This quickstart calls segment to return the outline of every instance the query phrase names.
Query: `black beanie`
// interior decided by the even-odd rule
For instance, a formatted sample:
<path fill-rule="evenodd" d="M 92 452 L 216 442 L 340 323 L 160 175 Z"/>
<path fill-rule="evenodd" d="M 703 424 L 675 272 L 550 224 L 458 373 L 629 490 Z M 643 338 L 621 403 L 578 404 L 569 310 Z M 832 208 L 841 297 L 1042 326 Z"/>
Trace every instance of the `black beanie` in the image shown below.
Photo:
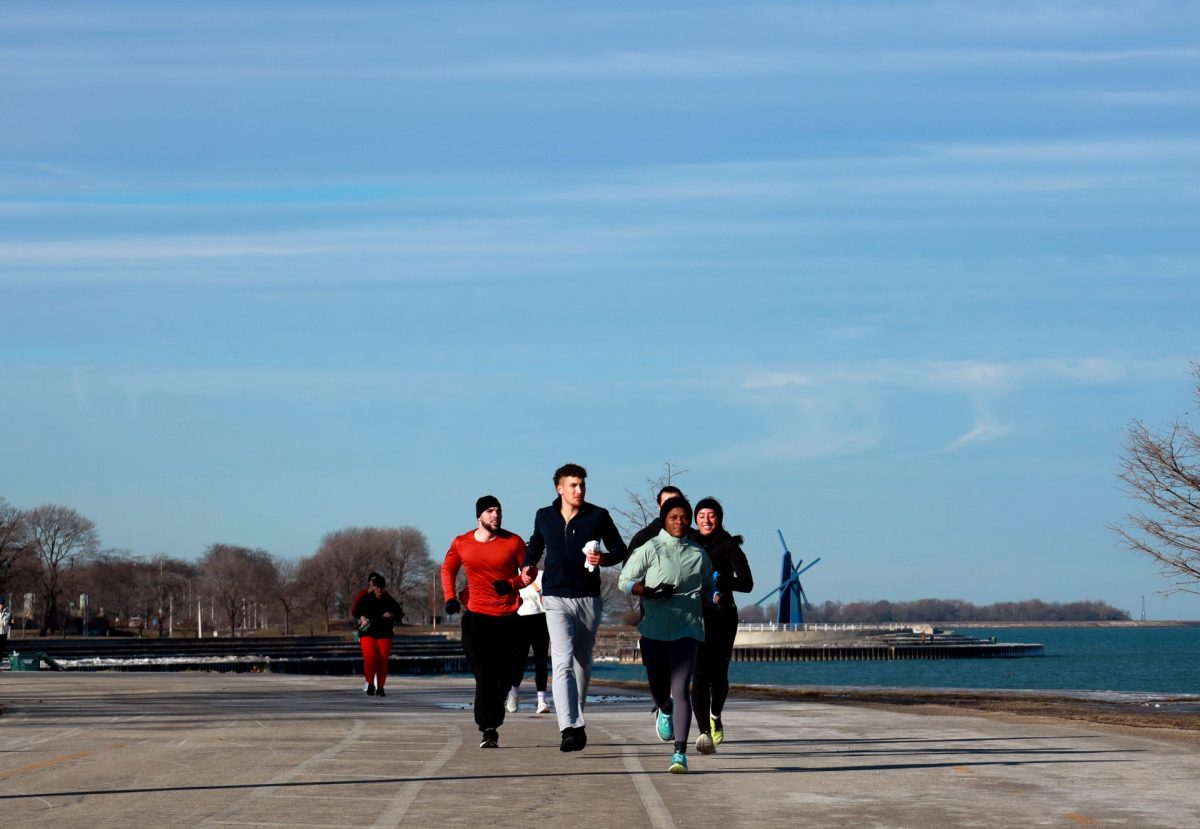
<path fill-rule="evenodd" d="M 492 495 L 486 495 L 479 498 L 476 503 L 476 517 L 481 516 L 484 511 L 493 507 L 500 508 L 501 505 L 498 499 Z"/>
<path fill-rule="evenodd" d="M 690 524 L 693 512 L 690 504 L 683 496 L 672 496 L 661 505 L 659 518 L 661 523 L 665 526 L 665 520 L 668 514 L 672 509 L 679 508 L 683 508 L 687 516 L 688 523 Z"/>
<path fill-rule="evenodd" d="M 718 527 L 723 527 L 723 509 L 721 505 L 715 498 L 709 496 L 700 500 L 695 507 L 695 511 L 698 512 L 703 509 L 711 509 L 716 515 Z"/>

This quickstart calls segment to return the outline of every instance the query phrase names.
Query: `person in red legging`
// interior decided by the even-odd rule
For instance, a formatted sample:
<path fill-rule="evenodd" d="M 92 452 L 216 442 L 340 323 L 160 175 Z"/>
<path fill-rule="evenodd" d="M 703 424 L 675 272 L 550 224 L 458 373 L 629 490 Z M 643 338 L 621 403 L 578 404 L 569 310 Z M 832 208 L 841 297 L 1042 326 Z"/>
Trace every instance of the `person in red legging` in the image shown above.
<path fill-rule="evenodd" d="M 358 620 L 365 684 L 364 692 L 369 696 L 383 697 L 388 671 L 388 663 L 394 635 L 394 626 L 403 616 L 400 606 L 386 590 L 386 581 L 380 573 L 373 572 L 368 575 L 368 586 L 356 596 L 351 609 L 352 616 Z"/>

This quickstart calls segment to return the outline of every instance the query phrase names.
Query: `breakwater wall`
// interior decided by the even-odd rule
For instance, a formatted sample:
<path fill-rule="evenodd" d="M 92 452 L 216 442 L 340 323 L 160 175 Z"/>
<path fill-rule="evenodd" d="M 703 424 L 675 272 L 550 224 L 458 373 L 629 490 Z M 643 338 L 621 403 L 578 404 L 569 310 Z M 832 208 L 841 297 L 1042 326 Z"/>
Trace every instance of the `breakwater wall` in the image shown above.
<path fill-rule="evenodd" d="M 24 655 L 43 654 L 39 667 L 43 670 L 149 672 L 197 670 L 236 673 L 261 672 L 328 675 L 355 675 L 362 672 L 362 658 L 358 643 L 344 637 L 327 636 L 323 637 L 260 637 L 213 639 L 25 639 L 10 641 L 10 650 Z M 459 641 L 438 635 L 398 636 L 394 638 L 388 671 L 399 674 L 435 674 L 468 672 L 469 667 Z"/>
<path fill-rule="evenodd" d="M 934 660 L 994 658 L 1012 658 L 1044 655 L 1044 648 L 1041 644 L 1024 643 L 937 644 L 880 644 L 819 645 L 735 646 L 732 660 L 740 662 L 818 662 L 843 661 Z M 635 647 L 624 647 L 618 654 L 618 661 L 630 663 L 640 662 L 640 651 Z"/>
<path fill-rule="evenodd" d="M 10 650 L 23 654 L 22 669 L 29 670 L 29 654 L 45 654 L 37 662 L 42 670 L 143 672 L 164 671 L 264 672 L 302 674 L 357 675 L 363 670 L 359 644 L 344 636 L 258 637 L 209 639 L 93 638 L 67 639 L 37 638 L 10 640 Z M 732 659 L 742 662 L 814 662 L 1010 658 L 1043 655 L 1042 644 L 999 642 L 937 630 L 916 632 L 912 630 L 858 628 L 851 630 L 740 631 Z M 415 675 L 471 672 L 454 628 L 441 634 L 396 635 L 388 665 L 390 673 Z M 629 663 L 641 663 L 637 630 L 627 627 L 602 627 L 595 652 L 596 658 Z"/>

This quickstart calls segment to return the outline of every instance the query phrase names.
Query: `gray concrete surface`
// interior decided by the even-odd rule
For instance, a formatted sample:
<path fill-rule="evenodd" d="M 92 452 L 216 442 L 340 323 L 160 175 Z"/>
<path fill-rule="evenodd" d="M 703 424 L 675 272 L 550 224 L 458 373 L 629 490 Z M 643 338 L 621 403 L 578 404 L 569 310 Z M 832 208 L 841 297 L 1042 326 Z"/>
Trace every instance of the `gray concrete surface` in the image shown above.
<path fill-rule="evenodd" d="M 392 678 L 386 699 L 367 698 L 353 679 L 264 675 L 6 673 L 0 684 L 0 823 L 7 827 L 510 827 L 739 827 L 743 826 L 864 827 L 1200 827 L 1200 749 L 1192 742 L 1041 721 L 933 715 L 814 704 L 734 699 L 727 710 L 728 739 L 713 757 L 689 752 L 692 770 L 686 777 L 666 773 L 671 747 L 656 740 L 646 695 L 601 689 L 588 708 L 590 744 L 583 753 L 560 754 L 554 717 L 521 710 L 502 727 L 500 750 L 480 750 L 470 708 L 471 684 L 464 678 Z"/>

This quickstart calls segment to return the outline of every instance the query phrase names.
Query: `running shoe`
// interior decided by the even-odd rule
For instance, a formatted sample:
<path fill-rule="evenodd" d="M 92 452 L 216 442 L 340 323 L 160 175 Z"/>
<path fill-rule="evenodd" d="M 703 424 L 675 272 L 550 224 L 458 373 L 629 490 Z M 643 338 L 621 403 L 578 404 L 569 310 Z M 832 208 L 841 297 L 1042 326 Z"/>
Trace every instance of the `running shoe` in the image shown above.
<path fill-rule="evenodd" d="M 673 754 L 670 767 L 669 772 L 675 774 L 686 774 L 688 770 L 686 754 L 678 751 Z"/>
<path fill-rule="evenodd" d="M 375 687 L 369 682 L 365 683 L 364 693 L 369 696 L 375 696 Z"/>
<path fill-rule="evenodd" d="M 516 713 L 518 710 L 518 691 L 514 688 L 508 691 L 505 703 L 505 708 L 508 713 Z"/>
<path fill-rule="evenodd" d="M 574 731 L 574 751 L 582 751 L 585 747 L 587 743 L 587 737 L 585 727 L 577 727 L 573 729 Z"/>
<path fill-rule="evenodd" d="M 382 697 L 386 696 L 384 688 L 381 686 L 376 688 L 375 695 L 378 697 Z"/>
<path fill-rule="evenodd" d="M 543 714 L 549 712 L 549 707 L 545 701 L 541 700 L 538 704 L 536 710 L 536 714 Z"/>
<path fill-rule="evenodd" d="M 565 753 L 574 751 L 576 750 L 575 733 L 575 729 L 569 727 L 562 730 L 561 735 L 560 751 Z"/>
<path fill-rule="evenodd" d="M 713 738 L 708 732 L 702 732 L 697 738 L 695 745 L 698 752 L 705 755 L 710 755 L 716 753 L 716 746 Z"/>
<path fill-rule="evenodd" d="M 483 730 L 482 739 L 480 743 L 480 748 L 498 748 L 499 739 L 497 730 L 493 728 Z"/>
<path fill-rule="evenodd" d="M 673 740 L 674 735 L 672 714 L 663 712 L 660 707 L 656 716 L 656 734 L 661 741 L 668 742 Z"/>
<path fill-rule="evenodd" d="M 712 737 L 714 745 L 720 745 L 724 738 L 723 726 L 720 717 L 710 717 L 710 722 L 712 733 Z"/>

